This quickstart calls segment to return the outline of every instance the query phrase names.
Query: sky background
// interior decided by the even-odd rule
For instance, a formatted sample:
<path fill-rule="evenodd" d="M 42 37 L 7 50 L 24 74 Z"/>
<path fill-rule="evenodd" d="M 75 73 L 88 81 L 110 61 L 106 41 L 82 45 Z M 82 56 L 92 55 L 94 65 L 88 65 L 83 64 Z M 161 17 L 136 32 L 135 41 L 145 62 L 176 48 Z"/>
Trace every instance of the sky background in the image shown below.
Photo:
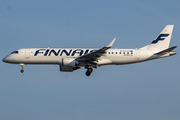
<path fill-rule="evenodd" d="M 0 62 L 0 119 L 3 120 L 94 120 L 180 120 L 180 67 L 179 63 L 180 59 L 179 53 L 180 49 L 176 48 L 175 50 L 178 54 L 174 56 L 146 62 L 136 64 L 119 66 L 103 66 L 94 70 L 90 77 L 85 76 L 85 68 L 69 73 L 59 72 L 59 65 L 26 65 L 24 74 L 20 73 L 21 66 L 17 65 Z M 144 46 L 150 44 L 166 25 L 171 24 L 175 25 L 170 46 L 179 46 L 180 42 L 179 36 L 180 30 L 180 2 L 176 0 L 120 0 L 38 0 L 34 1 L 16 0 L 0 0 L 0 55 L 2 59 L 11 52 L 18 49 L 23 48 L 51 47 L 56 48 L 100 48 L 110 43 L 115 37 L 117 38 L 112 48 L 139 48 Z"/>

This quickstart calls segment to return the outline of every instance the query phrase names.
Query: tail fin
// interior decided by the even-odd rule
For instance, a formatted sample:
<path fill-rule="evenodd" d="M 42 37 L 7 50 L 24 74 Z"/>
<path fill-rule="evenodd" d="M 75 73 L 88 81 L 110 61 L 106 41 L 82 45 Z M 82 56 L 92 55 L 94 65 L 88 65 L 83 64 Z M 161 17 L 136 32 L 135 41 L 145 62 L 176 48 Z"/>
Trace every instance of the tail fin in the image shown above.
<path fill-rule="evenodd" d="M 149 50 L 164 50 L 169 48 L 169 46 L 171 38 L 174 25 L 167 25 L 155 39 L 156 40 L 153 40 L 151 44 L 146 48 Z"/>

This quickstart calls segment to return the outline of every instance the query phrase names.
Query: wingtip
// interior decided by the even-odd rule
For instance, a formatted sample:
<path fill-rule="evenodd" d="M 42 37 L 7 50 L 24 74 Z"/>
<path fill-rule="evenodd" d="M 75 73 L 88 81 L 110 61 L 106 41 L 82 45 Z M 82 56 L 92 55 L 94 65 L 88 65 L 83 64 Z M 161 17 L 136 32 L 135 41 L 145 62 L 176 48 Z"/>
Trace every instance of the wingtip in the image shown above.
<path fill-rule="evenodd" d="M 112 46 L 114 43 L 116 39 L 115 37 L 112 41 L 107 47 L 112 47 Z"/>

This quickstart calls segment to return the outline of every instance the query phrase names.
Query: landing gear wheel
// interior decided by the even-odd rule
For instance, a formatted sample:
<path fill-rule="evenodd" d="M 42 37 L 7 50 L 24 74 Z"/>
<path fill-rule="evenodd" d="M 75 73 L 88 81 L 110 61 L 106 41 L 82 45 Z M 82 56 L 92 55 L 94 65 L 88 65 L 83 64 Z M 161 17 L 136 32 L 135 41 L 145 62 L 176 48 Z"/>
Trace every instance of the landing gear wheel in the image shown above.
<path fill-rule="evenodd" d="M 92 68 L 88 68 L 86 72 L 86 76 L 90 76 L 93 71 L 93 69 Z"/>
<path fill-rule="evenodd" d="M 86 74 L 86 76 L 90 76 L 91 74 L 91 72 L 87 71 Z"/>
<path fill-rule="evenodd" d="M 22 73 L 25 71 L 22 69 L 19 71 Z"/>
<path fill-rule="evenodd" d="M 24 72 L 24 63 L 20 63 L 19 65 L 23 68 L 19 71 L 22 73 Z"/>

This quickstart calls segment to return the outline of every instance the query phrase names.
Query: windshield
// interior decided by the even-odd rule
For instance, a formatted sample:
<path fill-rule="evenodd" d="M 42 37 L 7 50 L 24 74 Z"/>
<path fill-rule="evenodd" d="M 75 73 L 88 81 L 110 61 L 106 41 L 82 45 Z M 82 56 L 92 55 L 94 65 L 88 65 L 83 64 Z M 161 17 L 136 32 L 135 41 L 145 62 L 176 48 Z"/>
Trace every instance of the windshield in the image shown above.
<path fill-rule="evenodd" d="M 10 54 L 18 54 L 18 51 L 14 51 Z"/>

